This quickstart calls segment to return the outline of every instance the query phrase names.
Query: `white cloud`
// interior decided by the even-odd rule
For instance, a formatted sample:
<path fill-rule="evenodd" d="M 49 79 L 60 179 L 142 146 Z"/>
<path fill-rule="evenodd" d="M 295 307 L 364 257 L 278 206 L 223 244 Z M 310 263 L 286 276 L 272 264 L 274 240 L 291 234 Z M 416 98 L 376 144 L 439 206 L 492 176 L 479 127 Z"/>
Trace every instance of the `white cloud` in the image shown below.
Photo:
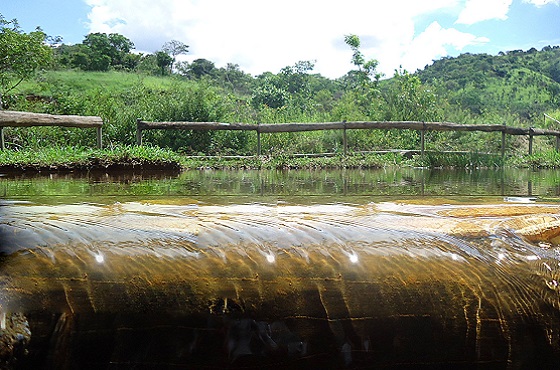
<path fill-rule="evenodd" d="M 532 4 L 538 7 L 541 7 L 545 5 L 552 4 L 560 6 L 560 0 L 523 0 L 524 3 L 527 3 Z"/>
<path fill-rule="evenodd" d="M 464 8 L 457 19 L 456 23 L 469 25 L 483 21 L 492 19 L 505 20 L 509 11 L 509 7 L 512 5 L 512 0 L 467 0 Z"/>
<path fill-rule="evenodd" d="M 402 64 L 403 68 L 413 72 L 419 67 L 421 68 L 430 63 L 435 59 L 444 56 L 448 54 L 446 46 L 452 46 L 455 50 L 460 51 L 467 46 L 487 43 L 491 40 L 485 37 L 480 37 L 467 33 L 460 32 L 455 29 L 444 29 L 437 22 L 433 22 L 427 29 L 412 41 L 409 49 L 402 56 L 403 63 Z"/>
<path fill-rule="evenodd" d="M 339 2 L 320 0 L 286 0 L 280 1 L 238 0 L 84 0 L 92 8 L 88 16 L 90 32 L 116 32 L 124 35 L 133 41 L 138 51 L 153 52 L 161 48 L 164 42 L 175 39 L 191 46 L 186 60 L 204 58 L 212 61 L 219 67 L 231 62 L 239 64 L 241 69 L 254 75 L 269 71 L 276 73 L 282 68 L 302 60 L 316 60 L 315 71 L 331 78 L 341 77 L 352 68 L 350 48 L 344 44 L 344 35 L 357 34 L 362 40 L 362 51 L 366 57 L 380 60 L 379 69 L 389 76 L 400 65 L 412 71 L 422 67 L 433 59 L 447 54 L 446 48 L 451 47 L 461 51 L 464 46 L 488 41 L 470 34 L 432 24 L 425 30 L 415 30 L 415 21 L 420 17 L 431 17 L 434 12 L 456 12 L 460 4 L 460 0 L 404 0 L 388 2 L 384 1 L 350 0 Z"/>

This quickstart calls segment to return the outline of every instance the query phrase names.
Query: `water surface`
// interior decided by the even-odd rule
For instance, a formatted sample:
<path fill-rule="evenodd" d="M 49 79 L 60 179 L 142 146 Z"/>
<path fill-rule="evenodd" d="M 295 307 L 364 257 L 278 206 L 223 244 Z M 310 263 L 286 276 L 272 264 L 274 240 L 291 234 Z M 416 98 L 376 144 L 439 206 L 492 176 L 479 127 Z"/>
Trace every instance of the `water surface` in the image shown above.
<path fill-rule="evenodd" d="M 544 368 L 560 362 L 560 229 L 559 178 L 554 171 L 433 171 L 418 169 L 388 169 L 371 171 L 192 171 L 179 174 L 107 174 L 0 177 L 0 236 L 2 256 L 0 274 L 0 356 L 9 368 L 318 368 Z"/>

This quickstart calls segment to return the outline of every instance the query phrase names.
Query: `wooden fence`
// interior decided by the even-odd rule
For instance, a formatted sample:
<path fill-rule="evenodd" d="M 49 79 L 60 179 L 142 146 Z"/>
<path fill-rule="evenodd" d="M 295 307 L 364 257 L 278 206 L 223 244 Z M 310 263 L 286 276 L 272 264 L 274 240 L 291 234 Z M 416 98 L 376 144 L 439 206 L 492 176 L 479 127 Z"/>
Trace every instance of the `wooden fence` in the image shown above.
<path fill-rule="evenodd" d="M 460 124 L 448 122 L 392 121 L 354 121 L 311 123 L 283 123 L 261 124 L 207 122 L 148 122 L 137 119 L 137 144 L 142 146 L 142 131 L 155 129 L 192 130 L 232 130 L 253 131 L 257 132 L 257 155 L 261 155 L 261 134 L 268 133 L 295 132 L 329 130 L 343 130 L 343 152 L 347 155 L 348 149 L 347 130 L 362 129 L 378 129 L 385 130 L 394 129 L 419 131 L 421 136 L 420 149 L 422 156 L 425 150 L 425 135 L 426 131 L 491 132 L 501 132 L 502 136 L 501 151 L 503 157 L 505 153 L 505 141 L 506 135 L 525 135 L 529 137 L 529 154 L 533 154 L 533 136 L 556 136 L 556 150 L 560 150 L 560 131 L 540 128 L 521 128 L 502 125 L 486 125 Z M 101 118 L 96 116 L 57 115 L 9 111 L 0 111 L 0 148 L 5 150 L 4 127 L 59 126 L 97 129 L 97 147 L 102 148 L 102 130 L 103 122 Z M 549 119 L 560 125 L 559 121 L 545 114 L 543 119 Z"/>
<path fill-rule="evenodd" d="M 24 112 L 8 111 L 4 111 L 0 110 L 0 146 L 1 150 L 5 150 L 4 127 L 22 127 L 45 126 L 60 126 L 67 127 L 90 128 L 97 128 L 97 147 L 102 148 L 102 130 L 103 122 L 101 118 L 96 116 L 57 115 Z"/>
<path fill-rule="evenodd" d="M 257 155 L 261 155 L 261 133 L 295 132 L 327 130 L 343 130 L 343 151 L 346 156 L 348 149 L 347 130 L 358 129 L 379 129 L 386 130 L 390 129 L 411 130 L 416 130 L 420 132 L 421 140 L 420 154 L 424 155 L 425 147 L 425 135 L 427 131 L 501 132 L 502 136 L 501 151 L 502 158 L 505 154 L 505 141 L 506 135 L 529 135 L 529 154 L 533 154 L 533 136 L 556 136 L 556 151 L 560 149 L 560 131 L 536 128 L 520 128 L 503 125 L 484 125 L 462 124 L 447 122 L 394 121 L 351 121 L 316 123 L 285 123 L 263 124 L 230 123 L 210 122 L 148 122 L 138 119 L 137 124 L 137 144 L 142 146 L 142 131 L 157 129 L 190 130 L 232 130 L 257 131 Z M 560 123 L 546 114 L 544 119 L 548 118 Z"/>

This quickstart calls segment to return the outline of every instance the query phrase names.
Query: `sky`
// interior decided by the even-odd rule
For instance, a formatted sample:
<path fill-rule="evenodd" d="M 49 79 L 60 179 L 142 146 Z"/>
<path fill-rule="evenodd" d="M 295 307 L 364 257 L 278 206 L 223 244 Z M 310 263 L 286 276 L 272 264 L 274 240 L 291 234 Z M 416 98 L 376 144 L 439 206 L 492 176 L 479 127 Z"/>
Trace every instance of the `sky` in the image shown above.
<path fill-rule="evenodd" d="M 81 43 L 88 32 L 121 33 L 135 44 L 136 52 L 151 53 L 160 50 L 166 41 L 177 40 L 189 46 L 189 53 L 179 58 L 189 62 L 199 58 L 207 59 L 215 63 L 216 67 L 224 67 L 229 63 L 238 64 L 240 69 L 255 76 L 268 71 L 276 74 L 284 67 L 293 65 L 299 61 L 314 61 L 314 72 L 330 78 L 339 78 L 355 67 L 351 64 L 352 52 L 344 42 L 345 35 L 354 34 L 360 37 L 362 52 L 366 59 L 375 59 L 379 62 L 378 71 L 390 78 L 399 67 L 413 72 L 445 56 L 454 57 L 462 53 L 487 53 L 495 56 L 500 51 L 540 49 L 548 45 L 560 45 L 560 0 L 280 0 L 12 0 L 0 0 L 0 12 L 6 20 L 17 19 L 22 29 L 27 33 L 39 26 L 50 36 L 61 36 L 66 44 Z"/>

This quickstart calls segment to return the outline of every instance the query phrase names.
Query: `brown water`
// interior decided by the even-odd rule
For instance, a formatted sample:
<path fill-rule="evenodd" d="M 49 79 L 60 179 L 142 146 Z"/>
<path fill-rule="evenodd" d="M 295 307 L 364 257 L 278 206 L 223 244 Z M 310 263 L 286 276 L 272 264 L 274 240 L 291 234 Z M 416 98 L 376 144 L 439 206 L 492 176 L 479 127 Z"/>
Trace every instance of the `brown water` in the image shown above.
<path fill-rule="evenodd" d="M 1 199 L 0 357 L 6 368 L 36 369 L 133 368 L 493 368 L 548 368 L 560 362 L 560 311 L 559 280 L 560 206 L 555 172 L 445 172 L 408 169 L 399 171 L 237 172 L 198 171 L 180 174 L 146 174 L 0 178 Z"/>

